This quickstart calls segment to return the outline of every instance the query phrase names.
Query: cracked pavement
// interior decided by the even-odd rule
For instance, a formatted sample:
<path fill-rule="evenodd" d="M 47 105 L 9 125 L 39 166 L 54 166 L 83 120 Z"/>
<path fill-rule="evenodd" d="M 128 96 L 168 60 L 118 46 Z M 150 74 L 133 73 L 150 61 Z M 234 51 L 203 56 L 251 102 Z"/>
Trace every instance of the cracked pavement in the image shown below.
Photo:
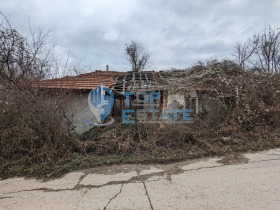
<path fill-rule="evenodd" d="M 45 181 L 29 178 L 20 177 L 0 180 L 0 209 L 95 209 L 279 209 L 280 203 L 280 148 L 256 153 L 248 153 L 243 155 L 185 161 L 171 164 L 133 165 L 118 165 L 101 167 L 68 173 L 63 178 Z"/>

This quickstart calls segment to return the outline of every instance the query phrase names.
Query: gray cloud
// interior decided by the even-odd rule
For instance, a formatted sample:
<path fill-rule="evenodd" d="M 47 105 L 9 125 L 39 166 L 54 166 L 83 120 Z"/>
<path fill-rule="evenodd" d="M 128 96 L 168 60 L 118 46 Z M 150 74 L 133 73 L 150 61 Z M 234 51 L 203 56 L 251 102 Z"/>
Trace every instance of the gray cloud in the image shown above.
<path fill-rule="evenodd" d="M 124 56 L 124 45 L 132 40 L 136 40 L 142 43 L 152 53 L 152 66 L 158 70 L 172 67 L 179 68 L 184 68 L 201 59 L 230 57 L 235 43 L 251 36 L 266 24 L 278 25 L 279 21 L 278 13 L 280 6 L 280 2 L 276 0 L 267 1 L 259 0 L 192 0 L 188 1 L 180 0 L 169 1 L 165 0 L 136 0 L 132 1 L 126 0 L 86 0 L 82 1 L 74 0 L 28 0 L 24 1 L 18 0 L 1 0 L 0 10 L 7 14 L 11 14 L 12 24 L 23 33 L 28 33 L 28 19 L 30 19 L 32 26 L 46 29 L 51 29 L 58 39 L 57 52 L 60 57 L 66 57 L 69 50 L 73 61 L 87 62 L 93 69 L 104 69 L 106 64 L 110 65 L 113 70 L 129 70 L 129 65 Z"/>

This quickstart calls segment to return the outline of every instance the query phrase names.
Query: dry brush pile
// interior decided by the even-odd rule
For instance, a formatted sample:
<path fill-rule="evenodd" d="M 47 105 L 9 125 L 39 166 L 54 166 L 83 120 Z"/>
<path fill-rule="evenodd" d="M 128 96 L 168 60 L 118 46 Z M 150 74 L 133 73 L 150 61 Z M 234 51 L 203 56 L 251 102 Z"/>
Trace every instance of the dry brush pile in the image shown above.
<path fill-rule="evenodd" d="M 160 155 L 177 152 L 178 157 L 180 152 L 186 156 L 214 155 L 220 155 L 239 151 L 258 150 L 280 146 L 280 84 L 279 75 L 266 76 L 256 72 L 243 71 L 240 66 L 230 61 L 224 61 L 220 62 L 214 61 L 206 64 L 200 64 L 185 70 L 174 70 L 168 71 L 162 74 L 164 79 L 161 83 L 169 90 L 178 90 L 187 92 L 191 90 L 200 90 L 200 95 L 205 95 L 219 101 L 222 108 L 211 121 L 208 121 L 202 113 L 195 116 L 194 124 L 156 124 L 148 125 L 144 124 L 126 125 L 117 125 L 106 128 L 94 128 L 82 137 L 85 147 L 86 152 L 92 152 L 96 154 L 131 154 L 145 158 L 151 154 Z"/>
<path fill-rule="evenodd" d="M 43 163 L 47 161 L 54 162 L 66 157 L 74 151 L 74 141 L 72 136 L 68 134 L 67 127 L 62 127 L 64 119 L 63 103 L 66 97 L 58 96 L 49 96 L 50 93 L 36 93 L 36 91 L 9 89 L 9 91 L 2 89 L 1 91 L 0 104 L 1 115 L 0 116 L 0 160 L 3 165 L 14 163 Z"/>

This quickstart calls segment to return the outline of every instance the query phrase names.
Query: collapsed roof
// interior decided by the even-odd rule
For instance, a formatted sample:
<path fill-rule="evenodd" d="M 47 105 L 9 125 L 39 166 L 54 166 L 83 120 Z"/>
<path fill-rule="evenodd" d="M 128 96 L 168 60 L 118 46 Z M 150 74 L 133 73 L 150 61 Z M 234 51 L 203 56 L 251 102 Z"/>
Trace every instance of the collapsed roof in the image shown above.
<path fill-rule="evenodd" d="M 239 84 L 242 80 L 245 73 L 239 66 L 232 62 L 228 61 L 218 62 L 214 61 L 205 65 L 204 64 L 200 64 L 188 69 L 182 70 L 174 70 L 166 71 L 161 74 L 164 79 L 160 83 L 170 90 L 180 90 L 189 91 L 194 90 L 199 91 L 224 92 L 228 92 L 229 95 L 233 89 L 234 92 L 234 87 Z"/>
<path fill-rule="evenodd" d="M 132 92 L 139 91 L 150 91 L 159 90 L 163 87 L 159 84 L 159 80 L 162 79 L 160 72 L 150 71 L 143 71 L 141 72 L 129 72 L 125 75 L 118 76 L 116 77 L 114 85 L 112 86 L 112 90 L 119 92 L 123 92 L 128 91 Z"/>

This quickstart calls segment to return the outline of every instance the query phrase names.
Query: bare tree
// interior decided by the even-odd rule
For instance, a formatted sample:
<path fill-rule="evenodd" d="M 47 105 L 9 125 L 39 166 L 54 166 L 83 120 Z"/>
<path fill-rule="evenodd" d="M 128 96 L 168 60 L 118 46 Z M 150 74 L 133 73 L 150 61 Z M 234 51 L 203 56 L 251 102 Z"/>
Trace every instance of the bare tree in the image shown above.
<path fill-rule="evenodd" d="M 146 68 L 150 60 L 150 54 L 146 51 L 141 43 L 138 43 L 132 40 L 130 44 L 126 44 L 126 48 L 125 50 L 127 57 L 132 66 L 132 70 L 138 72 Z"/>
<path fill-rule="evenodd" d="M 69 66 L 68 72 L 69 72 L 73 75 L 78 75 L 87 73 L 88 68 L 89 69 L 92 69 L 92 67 L 86 63 L 84 62 L 72 62 Z"/>
<path fill-rule="evenodd" d="M 248 41 L 244 42 L 240 42 L 236 43 L 234 52 L 233 54 L 236 60 L 243 70 L 244 69 L 245 69 L 249 60 L 256 51 L 258 46 L 258 39 L 256 36 L 255 39 L 251 40 L 249 39 Z"/>
<path fill-rule="evenodd" d="M 259 38 L 257 53 L 256 52 L 258 59 L 258 67 L 262 69 L 262 71 L 269 75 L 275 73 L 279 73 L 280 67 L 280 28 L 273 28 L 269 25 L 263 29 L 263 30 L 259 36 L 258 34 Z"/>
<path fill-rule="evenodd" d="M 245 42 L 240 42 L 236 44 L 234 53 L 233 54 L 240 66 L 244 69 L 257 69 L 262 72 L 268 75 L 280 73 L 280 28 L 273 28 L 268 24 L 262 31 L 254 35 L 252 38 Z"/>
<path fill-rule="evenodd" d="M 52 65 L 51 61 L 53 55 L 54 43 L 50 42 L 49 37 L 49 32 L 44 33 L 41 29 L 35 33 L 30 26 L 30 31 L 31 35 L 30 39 L 23 37 L 16 29 L 12 28 L 11 24 L 9 20 L 4 14 L 0 12 L 0 16 L 2 17 L 2 22 L 0 26 L 0 77 L 1 83 L 12 84 L 16 84 L 18 85 L 22 82 L 26 83 L 27 81 L 38 80 L 47 77 L 51 70 Z"/>

